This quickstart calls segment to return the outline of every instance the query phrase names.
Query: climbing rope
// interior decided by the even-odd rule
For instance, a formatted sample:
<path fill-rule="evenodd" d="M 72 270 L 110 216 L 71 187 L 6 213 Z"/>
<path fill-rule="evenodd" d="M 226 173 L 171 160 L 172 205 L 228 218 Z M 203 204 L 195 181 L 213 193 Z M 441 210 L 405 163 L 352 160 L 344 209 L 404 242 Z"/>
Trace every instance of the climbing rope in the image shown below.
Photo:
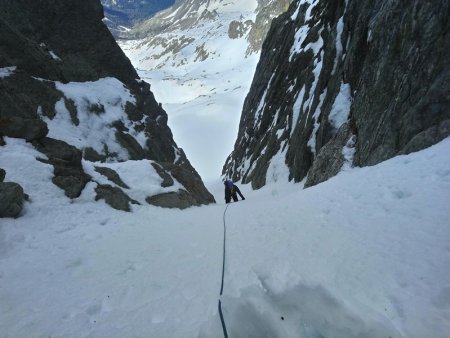
<path fill-rule="evenodd" d="M 229 204 L 228 204 L 225 209 L 223 215 L 223 226 L 224 230 L 223 241 L 223 259 L 222 272 L 221 285 L 219 299 L 218 304 L 218 308 L 222 326 L 223 331 L 224 335 L 225 338 L 228 338 L 228 336 L 224 319 L 221 306 L 221 302 L 220 297 L 222 296 L 224 284 L 224 271 L 225 267 L 226 247 L 226 217 L 225 219 L 226 214 Z"/>

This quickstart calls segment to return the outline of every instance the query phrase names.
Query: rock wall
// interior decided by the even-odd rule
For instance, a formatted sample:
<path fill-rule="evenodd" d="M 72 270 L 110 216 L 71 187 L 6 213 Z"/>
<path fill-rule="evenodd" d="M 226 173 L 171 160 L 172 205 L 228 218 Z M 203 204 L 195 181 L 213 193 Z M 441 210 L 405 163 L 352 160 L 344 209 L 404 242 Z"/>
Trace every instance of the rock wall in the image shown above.
<path fill-rule="evenodd" d="M 47 156 L 47 162 L 55 166 L 53 183 L 64 189 L 69 198 L 77 198 L 90 178 L 83 170 L 80 159 L 103 162 L 146 159 L 162 163 L 162 169 L 170 163 L 172 172 L 177 169 L 189 174 L 180 175 L 178 181 L 187 189 L 182 193 L 189 196 L 189 205 L 211 204 L 215 200 L 204 186 L 198 174 L 190 164 L 182 150 L 175 143 L 167 123 L 167 114 L 156 101 L 150 89 L 150 85 L 140 80 L 136 72 L 102 21 L 103 9 L 99 1 L 60 1 L 5 0 L 0 2 L 0 138 L 3 144 L 3 136 L 19 138 L 32 142 L 35 148 Z M 63 136 L 60 140 L 49 137 L 49 126 L 51 135 L 57 135 L 59 130 L 54 130 L 54 123 L 62 112 L 70 114 L 71 128 L 85 129 L 81 134 L 89 132 L 90 114 L 99 120 L 112 119 L 99 130 L 93 130 L 92 134 L 113 134 L 112 141 L 105 141 L 100 148 L 72 145 Z M 74 92 L 74 82 L 77 88 L 82 88 L 84 83 L 102 92 L 102 83 L 115 87 L 105 88 L 105 96 L 110 95 L 116 102 L 100 97 L 93 98 L 88 89 L 78 101 L 76 95 L 71 96 L 67 93 Z M 119 97 L 124 93 L 130 97 L 125 99 Z"/>
<path fill-rule="evenodd" d="M 224 165 L 223 174 L 235 180 L 251 183 L 253 188 L 259 188 L 272 180 L 293 180 L 297 183 L 307 177 L 306 186 L 314 185 L 336 174 L 344 165 L 363 166 L 372 165 L 397 155 L 419 150 L 438 142 L 450 134 L 450 68 L 449 1 L 423 1 L 419 0 L 404 2 L 381 0 L 374 1 L 364 0 L 298 0 L 293 2 L 287 12 L 274 20 L 265 42 L 251 89 L 245 100 L 237 139 L 234 149 Z"/>

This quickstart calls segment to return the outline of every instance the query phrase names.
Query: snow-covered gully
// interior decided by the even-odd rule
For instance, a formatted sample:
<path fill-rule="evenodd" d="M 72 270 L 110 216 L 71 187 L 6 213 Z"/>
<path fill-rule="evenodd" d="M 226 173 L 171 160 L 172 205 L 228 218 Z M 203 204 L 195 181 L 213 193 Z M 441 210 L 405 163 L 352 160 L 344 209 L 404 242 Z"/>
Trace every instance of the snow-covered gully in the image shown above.
<path fill-rule="evenodd" d="M 228 336 L 236 337 L 450 337 L 450 246 L 450 210 L 450 138 L 432 147 L 406 156 L 399 156 L 372 167 L 348 169 L 324 183 L 302 190 L 300 184 L 271 184 L 257 191 L 241 185 L 246 201 L 231 204 L 226 214 L 226 261 L 223 293 L 221 298 Z M 80 198 L 71 201 L 51 182 L 52 167 L 35 159 L 39 154 L 28 143 L 9 140 L 0 153 L 0 166 L 6 169 L 7 179 L 18 182 L 32 194 L 22 217 L 15 219 L 2 219 L 0 225 L 0 337 L 223 337 L 217 301 L 223 258 L 223 228 L 221 223 L 224 213 L 222 183 L 218 181 L 208 185 L 219 204 L 209 206 L 195 207 L 182 211 L 165 209 L 147 205 L 133 206 L 133 213 L 117 212 L 102 202 L 94 202 L 94 185 L 88 185 Z"/>

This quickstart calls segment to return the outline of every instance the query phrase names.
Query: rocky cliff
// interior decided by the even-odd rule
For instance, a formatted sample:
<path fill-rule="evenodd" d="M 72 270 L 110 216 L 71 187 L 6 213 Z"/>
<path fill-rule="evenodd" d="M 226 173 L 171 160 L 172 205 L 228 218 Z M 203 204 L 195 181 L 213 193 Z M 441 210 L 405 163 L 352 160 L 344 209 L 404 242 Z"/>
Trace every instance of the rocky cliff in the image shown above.
<path fill-rule="evenodd" d="M 250 91 L 245 100 L 237 140 L 233 151 L 228 158 L 223 170 L 224 175 L 259 188 L 274 180 L 292 180 L 299 182 L 306 178 L 306 186 L 314 185 L 331 177 L 347 166 L 365 166 L 375 164 L 397 155 L 420 150 L 441 140 L 450 134 L 450 66 L 449 1 L 414 1 L 402 2 L 382 0 L 373 1 L 365 0 L 296 0 L 291 5 L 288 12 L 275 19 L 264 43 L 262 53 Z"/>
<path fill-rule="evenodd" d="M 54 167 L 53 183 L 62 189 L 68 198 L 77 198 L 88 183 L 97 184 L 97 199 L 104 199 L 115 208 L 130 210 L 129 203 L 142 203 L 129 197 L 117 183 L 117 173 L 104 167 L 113 162 L 140 161 L 148 162 L 148 170 L 156 175 L 164 183 L 156 196 L 148 196 L 153 204 L 171 207 L 183 207 L 214 202 L 212 195 L 206 190 L 199 176 L 189 163 L 182 149 L 178 148 L 167 125 L 167 115 L 155 99 L 148 84 L 141 80 L 102 21 L 103 9 L 99 1 L 65 1 L 56 3 L 50 0 L 36 2 L 31 0 L 5 0 L 0 3 L 0 132 L 0 143 L 6 150 L 9 138 L 19 138 L 30 142 L 43 156 L 37 159 Z M 111 184 L 101 184 L 85 171 L 95 163 L 96 172 L 101 172 Z M 26 191 L 32 198 L 34 191 Z"/>

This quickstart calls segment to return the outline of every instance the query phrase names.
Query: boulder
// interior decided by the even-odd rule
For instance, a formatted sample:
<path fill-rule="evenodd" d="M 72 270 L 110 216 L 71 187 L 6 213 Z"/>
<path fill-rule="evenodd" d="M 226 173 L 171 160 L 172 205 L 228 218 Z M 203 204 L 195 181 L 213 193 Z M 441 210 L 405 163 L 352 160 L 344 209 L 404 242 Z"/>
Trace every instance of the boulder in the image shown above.
<path fill-rule="evenodd" d="M 2 182 L 0 185 L 0 217 L 15 217 L 19 216 L 20 212 L 22 211 L 23 203 L 25 196 L 23 188 L 19 184 L 12 182 Z"/>
<path fill-rule="evenodd" d="M 6 175 L 6 171 L 4 169 L 0 168 L 0 182 L 3 182 Z"/>
<path fill-rule="evenodd" d="M 184 190 L 180 190 L 177 192 L 173 192 L 163 193 L 147 197 L 146 202 L 153 205 L 165 208 L 172 208 L 185 209 L 191 206 L 196 205 L 200 205 L 196 201 L 191 194 Z"/>
<path fill-rule="evenodd" d="M 55 185 L 64 190 L 66 196 L 73 199 L 79 197 L 87 182 L 81 177 L 77 176 L 68 175 L 66 176 L 53 176 L 52 181 Z"/>
<path fill-rule="evenodd" d="M 95 189 L 97 194 L 95 198 L 96 201 L 102 199 L 113 208 L 118 210 L 127 211 L 127 212 L 131 211 L 130 207 L 130 203 L 135 204 L 140 204 L 140 203 L 132 199 L 125 193 L 120 188 L 109 185 L 103 185 L 99 184 Z"/>

